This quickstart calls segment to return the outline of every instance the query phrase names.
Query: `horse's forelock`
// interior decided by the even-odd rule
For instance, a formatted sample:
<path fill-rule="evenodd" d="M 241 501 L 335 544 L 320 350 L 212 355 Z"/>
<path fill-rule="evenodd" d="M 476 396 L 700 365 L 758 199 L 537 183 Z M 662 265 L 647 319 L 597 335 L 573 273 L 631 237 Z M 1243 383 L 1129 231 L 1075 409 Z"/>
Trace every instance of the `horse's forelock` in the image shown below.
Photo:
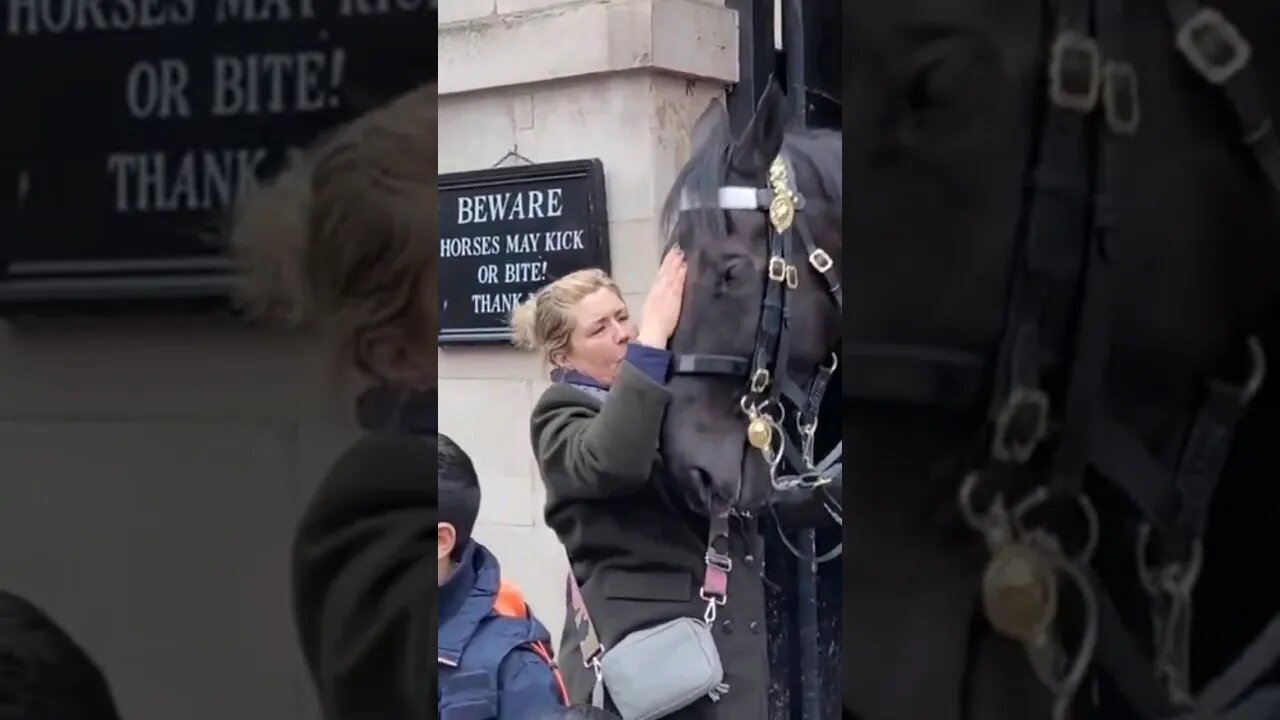
<path fill-rule="evenodd" d="M 678 174 L 664 203 L 662 214 L 662 229 L 669 248 L 678 242 L 689 251 L 689 242 L 696 238 L 722 239 L 728 235 L 723 211 L 713 209 L 681 211 L 686 196 L 700 206 L 713 207 L 718 201 L 719 188 L 725 184 L 728 170 L 728 153 L 733 142 L 727 112 L 713 115 L 714 123 L 698 127 L 699 142 L 694 148 L 690 159 Z M 677 234 L 677 227 L 682 219 L 689 224 Z"/>

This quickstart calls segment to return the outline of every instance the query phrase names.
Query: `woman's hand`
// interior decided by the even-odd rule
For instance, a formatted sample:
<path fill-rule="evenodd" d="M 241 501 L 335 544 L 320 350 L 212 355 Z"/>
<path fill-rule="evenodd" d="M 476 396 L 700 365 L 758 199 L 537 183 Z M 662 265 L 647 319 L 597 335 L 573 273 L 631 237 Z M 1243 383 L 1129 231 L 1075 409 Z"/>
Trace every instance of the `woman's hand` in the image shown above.
<path fill-rule="evenodd" d="M 640 344 L 657 348 L 666 348 L 678 322 L 682 306 L 687 266 L 683 253 L 678 247 L 673 247 L 664 258 L 643 306 L 642 323 L 637 340 Z"/>

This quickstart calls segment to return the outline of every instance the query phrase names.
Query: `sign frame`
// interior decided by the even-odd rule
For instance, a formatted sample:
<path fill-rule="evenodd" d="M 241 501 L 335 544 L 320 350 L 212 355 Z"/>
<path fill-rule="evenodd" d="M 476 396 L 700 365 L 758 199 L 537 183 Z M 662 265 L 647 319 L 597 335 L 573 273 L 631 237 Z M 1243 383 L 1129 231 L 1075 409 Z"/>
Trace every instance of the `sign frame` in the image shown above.
<path fill-rule="evenodd" d="M 606 185 L 603 164 L 599 158 L 590 158 L 494 168 L 438 175 L 439 191 L 500 187 L 505 185 L 564 179 L 586 179 L 588 215 L 585 229 L 595 245 L 592 249 L 600 259 L 598 266 L 607 273 L 612 273 L 612 267 Z M 513 338 L 510 328 L 445 328 L 443 313 L 444 297 L 440 297 L 440 327 L 437 338 L 437 346 L 442 350 L 452 347 L 510 346 Z M 443 272 L 443 262 L 439 262 L 439 272 Z"/>
<path fill-rule="evenodd" d="M 20 109 L 0 121 L 12 138 L 0 152 L 0 322 L 63 317 L 240 316 L 236 295 L 241 270 L 226 237 L 241 190 L 275 177 L 292 153 L 311 147 L 344 125 L 408 92 L 436 83 L 439 64 L 419 40 L 428 19 L 439 18 L 435 0 L 373 7 L 308 2 L 297 7 L 187 2 L 147 20 L 149 31 L 132 38 L 144 20 L 99 19 L 58 30 L 36 10 L 12 17 L 0 58 L 39 70 L 0 80 L 0 95 Z M 83 117 L 95 118 L 89 131 L 83 131 Z"/>
<path fill-rule="evenodd" d="M 162 308 L 190 307 L 201 311 L 234 309 L 232 296 L 237 282 L 234 261 L 224 253 L 213 250 L 206 256 L 121 260 L 16 261 L 0 268 L 0 317 L 12 318 L 27 315 L 46 316 L 68 314 L 112 315 L 130 313 L 130 309 L 152 314 Z"/>

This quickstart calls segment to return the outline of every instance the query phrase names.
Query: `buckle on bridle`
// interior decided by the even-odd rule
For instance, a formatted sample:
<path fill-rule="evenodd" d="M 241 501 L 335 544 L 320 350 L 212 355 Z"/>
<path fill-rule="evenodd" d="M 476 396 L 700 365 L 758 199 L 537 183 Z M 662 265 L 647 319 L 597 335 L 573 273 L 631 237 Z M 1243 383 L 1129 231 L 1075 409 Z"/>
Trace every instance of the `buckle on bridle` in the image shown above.
<path fill-rule="evenodd" d="M 770 258 L 768 268 L 768 276 L 771 281 L 780 283 L 785 281 L 788 265 L 784 258 L 776 256 Z"/>
<path fill-rule="evenodd" d="M 1103 69 L 1103 102 L 1106 119 L 1111 130 L 1118 135 L 1130 136 L 1135 135 L 1140 123 L 1140 109 L 1137 74 L 1132 64 L 1119 62 L 1107 62 Z"/>
<path fill-rule="evenodd" d="M 991 457 L 1001 462 L 1026 463 L 1047 435 L 1050 405 L 1048 395 L 1042 390 L 1037 388 L 1019 387 L 1013 390 L 995 422 L 995 430 L 992 440 Z"/>
<path fill-rule="evenodd" d="M 1071 31 L 1066 31 L 1059 35 L 1052 45 L 1049 68 L 1049 96 L 1053 103 L 1063 108 L 1083 113 L 1092 112 L 1099 100 L 1101 81 L 1101 56 L 1097 43 L 1093 39 Z"/>
<path fill-rule="evenodd" d="M 731 573 L 733 566 L 732 558 L 727 554 L 716 552 L 707 552 L 704 559 L 707 566 L 715 568 L 727 573 Z"/>
<path fill-rule="evenodd" d="M 820 273 L 826 273 L 833 267 L 834 263 L 831 257 L 823 249 L 816 249 L 808 258 L 811 265 Z"/>
<path fill-rule="evenodd" d="M 1251 47 L 1235 25 L 1217 10 L 1206 7 L 1197 11 L 1177 30 L 1175 44 L 1193 68 L 1212 84 L 1220 86 L 1246 67 L 1251 59 Z"/>
<path fill-rule="evenodd" d="M 795 265 L 788 265 L 786 269 L 786 284 L 788 288 L 793 290 L 798 287 L 798 270 Z"/>
<path fill-rule="evenodd" d="M 760 368 L 753 373 L 750 383 L 750 388 L 751 392 L 756 394 L 763 393 L 769 386 L 771 379 L 771 375 L 768 369 Z"/>

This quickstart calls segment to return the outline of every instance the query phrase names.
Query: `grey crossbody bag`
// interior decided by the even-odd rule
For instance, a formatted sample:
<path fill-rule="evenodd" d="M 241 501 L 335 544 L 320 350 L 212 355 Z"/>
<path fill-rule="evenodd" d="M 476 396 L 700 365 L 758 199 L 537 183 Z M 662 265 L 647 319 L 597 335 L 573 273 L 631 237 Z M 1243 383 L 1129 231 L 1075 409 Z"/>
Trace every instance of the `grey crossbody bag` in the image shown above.
<path fill-rule="evenodd" d="M 567 583 L 584 665 L 594 671 L 596 680 L 591 704 L 604 709 L 605 692 L 623 720 L 658 720 L 708 697 L 717 702 L 730 688 L 725 684 L 722 662 L 711 630 L 717 611 L 726 601 L 731 560 L 728 554 L 728 523 L 726 517 L 712 518 L 701 597 L 707 604 L 703 619 L 682 617 L 629 634 L 613 646 L 606 648 L 601 644 L 577 584 L 571 572 Z M 718 549 L 722 542 L 724 553 Z"/>

